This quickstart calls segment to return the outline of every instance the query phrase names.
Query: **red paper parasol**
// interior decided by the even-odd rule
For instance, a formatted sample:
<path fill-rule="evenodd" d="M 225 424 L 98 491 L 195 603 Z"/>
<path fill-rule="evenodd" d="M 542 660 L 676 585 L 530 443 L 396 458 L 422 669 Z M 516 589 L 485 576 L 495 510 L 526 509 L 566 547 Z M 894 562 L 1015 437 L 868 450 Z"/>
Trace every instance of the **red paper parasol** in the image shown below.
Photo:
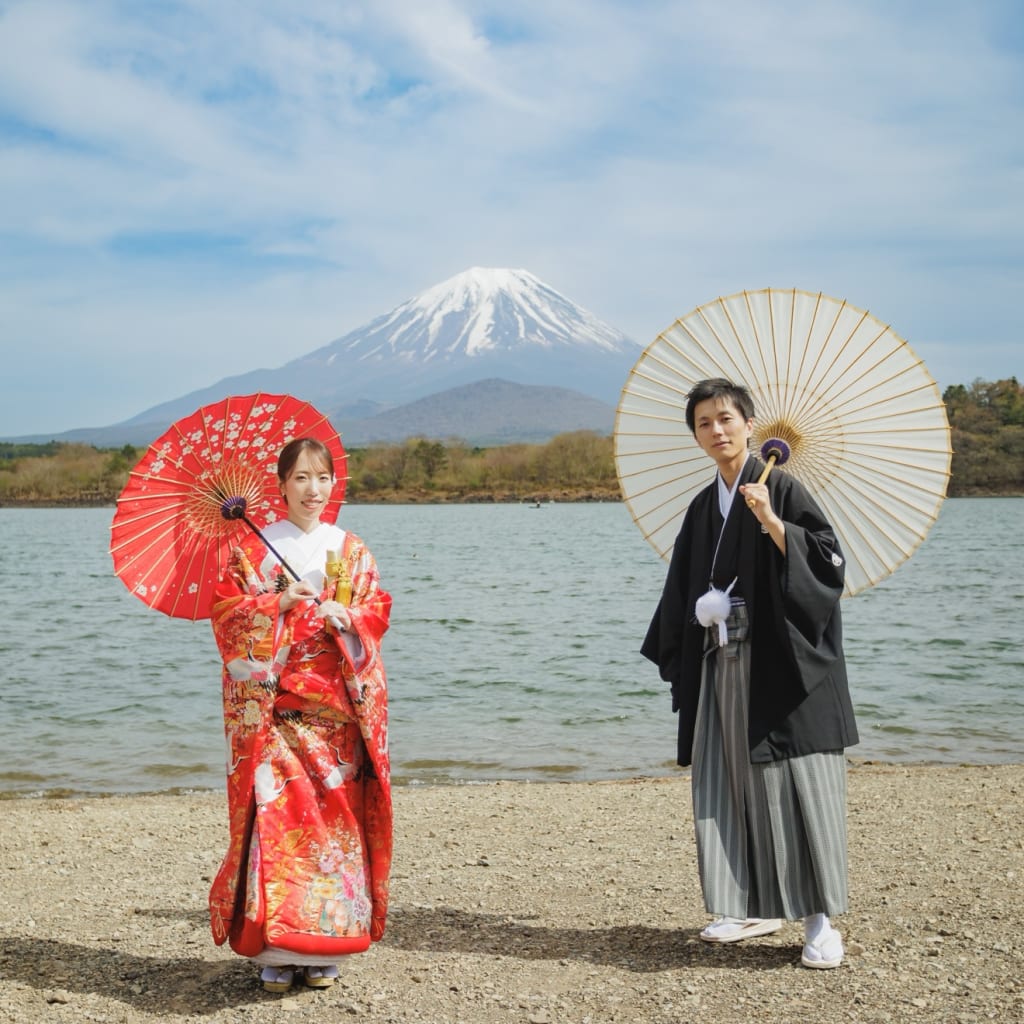
<path fill-rule="evenodd" d="M 224 570 L 230 548 L 249 529 L 255 530 L 286 516 L 277 481 L 277 456 L 283 446 L 297 437 L 312 437 L 324 442 L 332 453 L 337 482 L 323 516 L 328 522 L 336 519 L 344 498 L 346 455 L 338 435 L 326 417 L 310 405 L 291 396 L 256 394 L 230 397 L 200 409 L 175 423 L 146 450 L 119 497 L 111 529 L 111 553 L 116 574 L 140 600 L 169 616 L 195 620 L 209 617 L 212 590 Z"/>

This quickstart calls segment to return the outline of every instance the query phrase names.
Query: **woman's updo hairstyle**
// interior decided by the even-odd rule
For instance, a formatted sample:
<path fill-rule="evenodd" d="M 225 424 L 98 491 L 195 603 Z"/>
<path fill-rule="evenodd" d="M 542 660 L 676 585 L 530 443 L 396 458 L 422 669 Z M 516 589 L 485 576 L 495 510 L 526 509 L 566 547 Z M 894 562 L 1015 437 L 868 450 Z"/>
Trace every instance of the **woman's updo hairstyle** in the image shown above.
<path fill-rule="evenodd" d="M 277 466 L 277 473 L 279 481 L 283 484 L 287 481 L 296 463 L 301 455 L 306 451 L 321 466 L 329 471 L 333 479 L 335 474 L 332 454 L 326 445 L 317 439 L 309 437 L 301 437 L 293 440 L 284 446 L 279 455 Z"/>

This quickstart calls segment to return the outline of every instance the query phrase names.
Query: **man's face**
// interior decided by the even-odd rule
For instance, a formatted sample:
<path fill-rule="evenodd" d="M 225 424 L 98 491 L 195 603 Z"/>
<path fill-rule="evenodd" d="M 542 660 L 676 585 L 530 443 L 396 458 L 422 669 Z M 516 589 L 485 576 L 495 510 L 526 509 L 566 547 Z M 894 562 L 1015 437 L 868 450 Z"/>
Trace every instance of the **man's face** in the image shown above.
<path fill-rule="evenodd" d="M 730 401 L 724 398 L 711 398 L 698 403 L 694 410 L 694 435 L 702 450 L 720 465 L 746 458 L 753 421 L 745 419 L 739 409 Z"/>

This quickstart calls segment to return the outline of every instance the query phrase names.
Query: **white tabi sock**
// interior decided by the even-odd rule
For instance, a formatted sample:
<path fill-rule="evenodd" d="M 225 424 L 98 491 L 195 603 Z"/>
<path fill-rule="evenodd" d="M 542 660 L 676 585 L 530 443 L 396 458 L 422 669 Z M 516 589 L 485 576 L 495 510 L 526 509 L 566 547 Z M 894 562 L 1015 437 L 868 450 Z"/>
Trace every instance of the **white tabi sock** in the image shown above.
<path fill-rule="evenodd" d="M 809 944 L 814 942 L 823 935 L 831 931 L 831 924 L 828 916 L 822 913 L 808 915 L 804 920 L 805 942 Z"/>

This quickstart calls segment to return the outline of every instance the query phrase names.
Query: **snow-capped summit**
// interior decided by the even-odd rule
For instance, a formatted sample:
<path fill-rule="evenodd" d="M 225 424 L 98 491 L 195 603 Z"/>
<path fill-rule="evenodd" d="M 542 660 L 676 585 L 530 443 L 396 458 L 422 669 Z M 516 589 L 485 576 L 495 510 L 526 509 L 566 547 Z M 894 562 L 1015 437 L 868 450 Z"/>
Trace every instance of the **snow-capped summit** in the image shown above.
<path fill-rule="evenodd" d="M 435 391 L 487 378 L 501 378 L 528 385 L 572 382 L 574 388 L 613 404 L 641 347 L 525 270 L 474 267 L 425 290 L 370 323 L 282 368 L 299 372 L 311 382 L 304 392 L 316 394 L 331 384 L 353 388 L 356 396 L 388 404 L 416 399 Z"/>
<path fill-rule="evenodd" d="M 632 347 L 627 338 L 524 270 L 475 267 L 429 288 L 410 299 L 353 336 L 341 340 L 346 351 L 362 357 L 389 351 L 395 354 L 415 351 L 425 358 L 460 354 L 472 357 L 490 350 L 511 350 L 523 346 L 549 347 L 564 345 L 618 352 Z"/>

